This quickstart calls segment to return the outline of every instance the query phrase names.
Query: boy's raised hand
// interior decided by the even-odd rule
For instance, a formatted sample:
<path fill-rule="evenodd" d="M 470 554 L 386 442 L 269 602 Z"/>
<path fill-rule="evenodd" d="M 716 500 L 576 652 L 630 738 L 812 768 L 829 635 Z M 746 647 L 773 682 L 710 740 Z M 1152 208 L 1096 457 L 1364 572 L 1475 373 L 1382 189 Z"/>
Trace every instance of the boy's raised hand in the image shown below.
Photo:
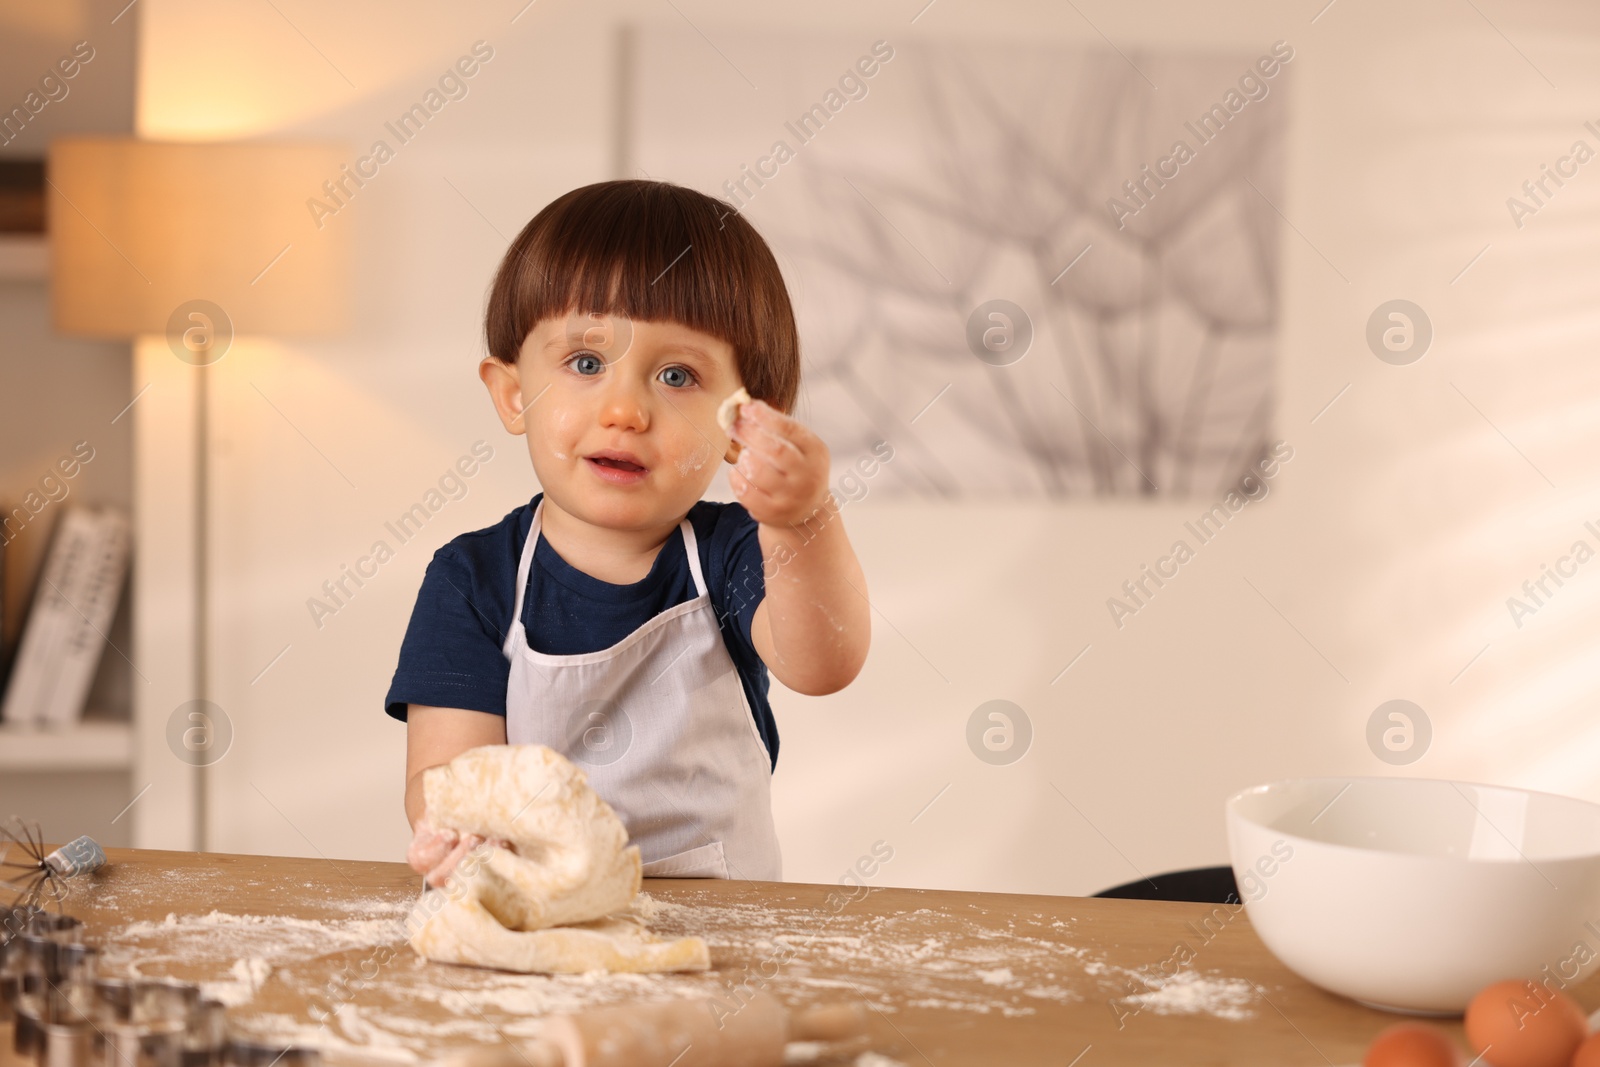
<path fill-rule="evenodd" d="M 742 505 L 759 524 L 782 527 L 800 524 L 822 505 L 828 497 L 829 451 L 821 439 L 801 422 L 781 412 L 759 399 L 740 404 L 738 417 L 730 427 L 730 436 L 744 447 L 729 476 L 730 485 Z"/>

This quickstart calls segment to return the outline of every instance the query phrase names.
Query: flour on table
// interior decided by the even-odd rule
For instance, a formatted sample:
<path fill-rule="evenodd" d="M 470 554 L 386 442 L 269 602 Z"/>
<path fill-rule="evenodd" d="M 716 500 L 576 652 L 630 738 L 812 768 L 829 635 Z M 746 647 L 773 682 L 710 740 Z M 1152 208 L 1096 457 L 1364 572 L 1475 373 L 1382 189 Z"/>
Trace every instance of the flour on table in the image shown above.
<path fill-rule="evenodd" d="M 229 979 L 200 983 L 203 997 L 219 1001 L 226 1006 L 238 1006 L 248 1002 L 272 973 L 272 965 L 267 961 L 259 957 L 237 959 L 230 969 Z"/>
<path fill-rule="evenodd" d="M 1226 1027 L 1264 1011 L 1249 1001 L 1249 981 L 1210 970 L 1167 975 L 1154 966 L 1126 966 L 1108 959 L 1091 919 L 1070 919 L 1044 906 L 999 918 L 984 905 L 929 898 L 929 906 L 900 902 L 885 911 L 878 897 L 821 909 L 808 889 L 774 884 L 759 899 L 729 900 L 722 885 L 678 883 L 668 900 L 639 893 L 622 915 L 666 938 L 699 938 L 717 960 L 717 971 L 535 975 L 431 963 L 411 951 L 403 918 L 416 906 L 418 879 L 380 889 L 333 878 L 314 894 L 294 880 L 279 882 L 266 870 L 242 873 L 219 866 L 179 869 L 126 865 L 67 889 L 97 920 L 103 974 L 223 983 L 239 998 L 248 989 L 238 968 L 271 967 L 250 998 L 228 1008 L 229 1028 L 263 1041 L 358 1053 L 362 1061 L 433 1064 L 469 1047 L 538 1038 L 546 1017 L 624 1003 L 686 997 L 724 997 L 746 974 L 774 974 L 767 988 L 791 1003 L 849 999 L 886 1016 L 929 1006 L 973 1020 L 1032 1016 L 1066 1003 L 1115 1004 L 1142 1017 L 1128 1025 L 1156 1025 L 1163 1015 L 1210 1017 Z M 803 1046 L 786 1050 L 790 1063 L 841 1063 Z M 884 1050 L 909 1062 L 922 1063 L 907 1047 Z M 886 1067 L 885 1060 L 857 1060 L 857 1067 Z M 983 980 L 1005 971 L 1012 977 L 1002 984 Z M 192 910 L 166 913 L 181 899 Z M 329 981 L 336 973 L 350 980 L 348 986 Z"/>
<path fill-rule="evenodd" d="M 424 1063 L 424 1057 L 414 1050 L 397 1041 L 391 1032 L 371 1026 L 355 1004 L 345 1004 L 331 1020 L 332 1024 L 311 1025 L 289 1015 L 280 1013 L 262 1013 L 246 1018 L 241 1025 L 230 1015 L 230 1031 L 272 1044 L 313 1048 L 325 1053 L 330 1051 L 358 1053 L 358 1062 L 365 1067 L 382 1063 L 405 1065 Z"/>
<path fill-rule="evenodd" d="M 407 921 L 412 947 L 425 959 L 527 973 L 568 974 L 598 970 L 622 972 L 702 971 L 710 968 L 708 949 L 699 937 L 663 941 L 626 910 L 640 891 L 642 866 L 638 848 L 627 844 L 627 832 L 609 805 L 590 788 L 583 772 L 546 745 L 494 745 L 472 749 L 424 774 L 425 809 L 434 826 L 511 843 L 510 849 L 484 843 L 463 858 L 444 889 L 424 891 Z"/>
<path fill-rule="evenodd" d="M 786 1044 L 783 1061 L 784 1067 L 796 1067 L 825 1062 L 831 1064 L 840 1062 L 833 1045 L 823 1041 L 791 1041 Z M 849 1062 L 858 1067 L 904 1067 L 903 1062 L 868 1049 Z"/>
<path fill-rule="evenodd" d="M 1255 1017 L 1250 1005 L 1258 996 L 1253 985 L 1245 979 L 1207 976 L 1191 970 L 1183 970 L 1169 977 L 1145 977 L 1151 990 L 1122 998 L 1123 1002 L 1162 1015 L 1185 1014 L 1206 1014 L 1232 1020 L 1242 1020 Z"/>
<path fill-rule="evenodd" d="M 273 974 L 317 957 L 404 942 L 405 929 L 397 916 L 317 920 L 275 915 L 242 915 L 214 910 L 200 915 L 169 913 L 162 922 L 134 921 L 111 929 L 102 945 L 100 968 L 104 974 L 132 977 L 193 977 L 177 971 L 200 970 L 203 992 L 233 1007 L 250 1002 Z M 393 905 L 379 901 L 376 910 L 394 911 Z"/>
<path fill-rule="evenodd" d="M 815 1063 L 829 1052 L 828 1042 L 816 1041 L 790 1041 L 785 1046 L 783 1064 L 788 1067 Z"/>
<path fill-rule="evenodd" d="M 179 915 L 170 912 L 161 923 L 146 921 L 129 923 L 117 931 L 117 937 L 135 939 L 161 933 L 212 929 L 222 931 L 236 944 L 247 944 L 253 934 L 258 934 L 269 944 L 284 948 L 285 934 L 302 936 L 297 940 L 328 941 L 347 947 L 363 945 L 394 936 L 402 930 L 400 923 L 392 918 L 338 920 L 304 919 L 286 916 L 237 915 L 214 909 L 203 915 Z"/>

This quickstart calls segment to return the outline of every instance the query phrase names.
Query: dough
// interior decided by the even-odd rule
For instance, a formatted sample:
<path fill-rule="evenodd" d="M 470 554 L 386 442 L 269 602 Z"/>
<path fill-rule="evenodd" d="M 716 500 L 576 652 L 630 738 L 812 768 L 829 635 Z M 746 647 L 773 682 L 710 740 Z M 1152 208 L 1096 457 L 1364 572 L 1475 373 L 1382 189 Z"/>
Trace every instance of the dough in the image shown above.
<path fill-rule="evenodd" d="M 732 423 L 738 418 L 738 410 L 741 404 L 751 402 L 752 398 L 743 386 L 722 401 L 717 412 L 717 422 L 725 434 L 731 432 Z M 732 440 L 730 462 L 738 459 L 743 444 Z"/>
<path fill-rule="evenodd" d="M 751 402 L 752 398 L 745 388 L 741 387 L 722 401 L 717 412 L 717 422 L 725 433 L 729 432 L 738 414 L 738 409 L 741 404 Z"/>
<path fill-rule="evenodd" d="M 435 826 L 512 843 L 510 850 L 486 843 L 465 856 L 443 890 L 426 890 L 408 919 L 412 947 L 426 959 L 532 973 L 577 973 L 593 970 L 644 972 L 709 969 L 706 944 L 696 937 L 663 942 L 635 920 L 620 915 L 638 895 L 642 861 L 615 812 L 589 786 L 583 772 L 558 753 L 543 745 L 491 745 L 472 749 L 424 774 L 425 811 Z"/>

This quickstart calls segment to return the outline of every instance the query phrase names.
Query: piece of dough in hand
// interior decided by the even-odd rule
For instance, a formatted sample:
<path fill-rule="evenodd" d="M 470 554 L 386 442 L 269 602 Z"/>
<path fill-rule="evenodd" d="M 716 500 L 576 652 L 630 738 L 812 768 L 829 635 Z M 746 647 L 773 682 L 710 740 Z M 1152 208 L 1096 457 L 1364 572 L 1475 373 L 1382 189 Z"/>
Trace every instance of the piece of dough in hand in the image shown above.
<path fill-rule="evenodd" d="M 543 745 L 491 745 L 473 749 L 424 774 L 425 809 L 434 825 L 511 843 L 510 850 L 485 843 L 464 857 L 443 891 L 425 891 L 407 920 L 413 948 L 427 959 L 533 973 L 577 973 L 590 970 L 639 971 L 708 970 L 710 956 L 701 938 L 661 941 L 641 925 L 618 916 L 637 896 L 642 878 L 639 848 L 627 844 L 626 830 L 608 804 L 589 787 L 585 774 L 557 752 Z"/>
<path fill-rule="evenodd" d="M 722 401 L 717 412 L 717 422 L 725 434 L 730 433 L 732 425 L 738 416 L 739 407 L 744 403 L 752 402 L 752 398 L 745 388 L 741 387 Z M 732 440 L 730 462 L 737 460 L 743 444 Z"/>

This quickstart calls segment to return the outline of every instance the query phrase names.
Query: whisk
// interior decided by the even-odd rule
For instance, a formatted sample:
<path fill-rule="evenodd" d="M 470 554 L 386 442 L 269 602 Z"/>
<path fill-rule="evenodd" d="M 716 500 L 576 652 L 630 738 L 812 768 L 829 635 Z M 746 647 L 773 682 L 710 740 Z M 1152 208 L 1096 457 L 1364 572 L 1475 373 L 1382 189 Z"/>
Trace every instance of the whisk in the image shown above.
<path fill-rule="evenodd" d="M 0 877 L 0 886 L 16 893 L 10 906 L 15 910 L 39 906 L 48 890 L 59 912 L 64 900 L 64 879 L 97 869 L 107 861 L 103 850 L 91 837 L 82 836 L 47 854 L 39 823 L 25 823 L 20 817 L 14 816 L 0 826 L 0 872 L 18 871 L 22 873 Z M 21 850 L 22 859 L 13 858 L 13 850 Z"/>

